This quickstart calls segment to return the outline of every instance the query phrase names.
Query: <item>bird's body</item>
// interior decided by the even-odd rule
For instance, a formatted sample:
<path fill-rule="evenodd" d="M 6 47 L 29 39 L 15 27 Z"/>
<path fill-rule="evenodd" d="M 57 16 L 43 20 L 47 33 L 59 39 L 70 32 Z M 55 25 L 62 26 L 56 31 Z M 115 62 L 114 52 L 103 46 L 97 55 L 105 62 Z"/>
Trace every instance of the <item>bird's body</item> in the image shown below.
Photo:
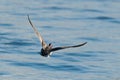
<path fill-rule="evenodd" d="M 29 14 L 28 16 L 28 20 L 31 25 L 33 29 L 40 41 L 42 45 L 41 53 L 40 51 L 41 56 L 47 57 L 51 55 L 52 52 L 63 49 L 70 48 L 80 47 L 86 44 L 88 42 L 84 42 L 84 43 L 72 46 L 68 46 L 58 47 L 53 48 L 52 44 L 50 43 L 47 45 L 45 41 L 43 39 L 41 35 L 37 30 L 35 27 L 35 25 L 34 27 L 29 17 Z"/>
<path fill-rule="evenodd" d="M 48 44 L 46 48 L 42 48 L 41 51 L 41 55 L 47 57 L 51 54 L 52 46 L 50 43 L 49 46 Z"/>

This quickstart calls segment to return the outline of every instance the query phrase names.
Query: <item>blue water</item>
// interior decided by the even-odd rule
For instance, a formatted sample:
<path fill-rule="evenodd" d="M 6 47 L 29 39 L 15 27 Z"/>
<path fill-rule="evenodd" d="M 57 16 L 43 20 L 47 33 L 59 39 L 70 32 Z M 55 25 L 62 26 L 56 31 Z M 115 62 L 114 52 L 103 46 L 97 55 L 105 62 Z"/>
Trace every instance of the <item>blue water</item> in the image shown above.
<path fill-rule="evenodd" d="M 0 80 L 120 80 L 120 0 L 1 0 L 0 3 Z M 58 51 L 53 53 L 50 58 L 46 58 L 39 55 L 39 52 L 41 48 L 41 45 L 33 30 L 28 22 L 27 18 L 27 14 L 29 14 L 33 23 L 41 33 L 47 43 L 52 42 L 54 46 L 61 46 L 82 43 L 87 41 L 89 43 L 82 47 L 73 49 L 69 49 Z"/>

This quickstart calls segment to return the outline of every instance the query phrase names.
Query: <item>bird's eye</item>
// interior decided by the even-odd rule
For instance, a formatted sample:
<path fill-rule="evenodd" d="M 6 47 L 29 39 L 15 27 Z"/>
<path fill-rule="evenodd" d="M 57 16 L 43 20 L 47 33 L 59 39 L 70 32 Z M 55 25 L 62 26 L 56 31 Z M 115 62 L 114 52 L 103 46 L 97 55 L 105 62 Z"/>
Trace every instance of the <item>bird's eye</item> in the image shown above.
<path fill-rule="evenodd" d="M 51 46 L 51 43 L 49 43 L 49 46 Z"/>

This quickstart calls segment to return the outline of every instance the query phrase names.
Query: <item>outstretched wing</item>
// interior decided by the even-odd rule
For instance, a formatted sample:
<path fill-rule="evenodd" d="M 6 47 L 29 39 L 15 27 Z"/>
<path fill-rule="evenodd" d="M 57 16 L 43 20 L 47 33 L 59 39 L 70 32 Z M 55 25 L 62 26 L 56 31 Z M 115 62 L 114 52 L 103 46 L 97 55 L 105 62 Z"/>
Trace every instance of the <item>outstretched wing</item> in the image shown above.
<path fill-rule="evenodd" d="M 43 48 L 45 48 L 47 45 L 38 31 L 32 23 L 28 14 L 28 20 L 34 31 L 39 39 L 41 43 Z"/>
<path fill-rule="evenodd" d="M 62 49 L 71 48 L 80 47 L 86 44 L 88 42 L 84 42 L 84 43 L 78 45 L 70 46 L 57 47 L 52 49 L 51 52 L 54 51 L 61 50 Z"/>

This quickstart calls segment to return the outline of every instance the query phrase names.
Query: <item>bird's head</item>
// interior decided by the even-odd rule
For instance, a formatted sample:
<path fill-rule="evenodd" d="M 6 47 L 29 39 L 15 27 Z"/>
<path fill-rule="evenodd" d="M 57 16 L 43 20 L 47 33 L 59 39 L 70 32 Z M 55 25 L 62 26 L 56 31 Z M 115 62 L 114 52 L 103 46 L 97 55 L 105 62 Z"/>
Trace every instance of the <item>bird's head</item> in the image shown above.
<path fill-rule="evenodd" d="M 49 42 L 49 47 L 53 48 L 52 47 L 52 44 L 50 43 Z"/>

